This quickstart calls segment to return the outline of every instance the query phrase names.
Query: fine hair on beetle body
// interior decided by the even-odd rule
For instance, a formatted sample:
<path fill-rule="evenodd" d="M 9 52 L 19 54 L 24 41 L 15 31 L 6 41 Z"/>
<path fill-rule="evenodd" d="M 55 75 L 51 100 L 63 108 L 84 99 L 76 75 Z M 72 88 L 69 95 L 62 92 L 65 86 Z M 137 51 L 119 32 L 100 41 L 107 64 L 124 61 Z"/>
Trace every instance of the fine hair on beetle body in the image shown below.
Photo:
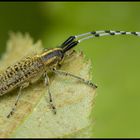
<path fill-rule="evenodd" d="M 49 88 L 49 82 L 48 71 L 50 71 L 56 74 L 66 76 L 77 79 L 85 84 L 94 88 L 98 88 L 95 84 L 90 81 L 68 72 L 60 70 L 57 69 L 57 66 L 61 64 L 67 54 L 67 52 L 83 41 L 91 38 L 98 37 L 106 36 L 123 35 L 131 35 L 140 36 L 140 32 L 134 32 L 118 31 L 107 30 L 103 31 L 95 31 L 89 32 L 82 34 L 68 37 L 59 47 L 46 50 L 39 54 L 37 54 L 33 56 L 29 56 L 8 67 L 0 75 L 0 82 L 1 80 L 0 87 L 0 96 L 6 94 L 16 88 L 19 88 L 18 94 L 15 103 L 7 117 L 8 118 L 14 114 L 17 105 L 22 93 L 22 90 L 28 86 L 29 86 L 29 84 L 34 82 L 38 80 L 41 76 L 44 76 L 44 82 L 47 87 L 49 98 L 49 102 L 54 114 L 56 114 L 56 108 L 53 103 L 52 95 Z"/>

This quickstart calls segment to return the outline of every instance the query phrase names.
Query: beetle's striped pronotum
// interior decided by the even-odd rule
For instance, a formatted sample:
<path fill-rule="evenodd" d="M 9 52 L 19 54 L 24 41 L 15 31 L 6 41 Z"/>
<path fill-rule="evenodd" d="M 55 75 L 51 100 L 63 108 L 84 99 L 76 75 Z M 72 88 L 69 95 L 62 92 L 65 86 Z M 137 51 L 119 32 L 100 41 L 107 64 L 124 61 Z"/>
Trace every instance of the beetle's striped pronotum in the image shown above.
<path fill-rule="evenodd" d="M 38 80 L 41 76 L 44 76 L 46 86 L 48 86 L 49 100 L 54 113 L 56 113 L 56 110 L 54 104 L 53 106 L 52 97 L 49 88 L 49 78 L 47 74 L 49 70 L 50 71 L 54 73 L 72 77 L 94 88 L 98 87 L 93 83 L 78 76 L 71 74 L 71 73 L 56 69 L 57 67 L 62 61 L 67 52 L 82 41 L 87 40 L 91 38 L 104 36 L 119 35 L 133 35 L 140 36 L 140 32 L 135 32 L 117 31 L 113 31 L 109 30 L 111 31 L 99 31 L 89 32 L 82 34 L 74 36 L 71 36 L 58 47 L 43 51 L 41 54 L 38 54 L 30 57 L 30 56 L 23 59 L 13 65 L 10 66 L 6 69 L 0 75 L 0 96 L 1 96 L 11 91 L 16 88 L 19 88 L 18 96 L 17 97 L 14 105 L 11 111 L 8 115 L 8 119 L 14 112 L 20 97 L 22 93 L 22 89 L 28 86 L 31 81 L 38 76 Z"/>

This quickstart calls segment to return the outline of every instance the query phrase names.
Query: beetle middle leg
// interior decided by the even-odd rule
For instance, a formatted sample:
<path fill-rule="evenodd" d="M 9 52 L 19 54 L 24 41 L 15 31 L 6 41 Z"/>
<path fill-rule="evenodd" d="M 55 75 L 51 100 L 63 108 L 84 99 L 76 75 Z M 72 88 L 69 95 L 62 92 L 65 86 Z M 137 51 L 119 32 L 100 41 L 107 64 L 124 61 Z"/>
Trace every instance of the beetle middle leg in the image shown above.
<path fill-rule="evenodd" d="M 27 87 L 28 87 L 29 83 L 30 82 L 27 82 L 25 83 L 20 86 L 18 94 L 15 102 L 13 107 L 12 108 L 12 109 L 8 115 L 7 114 L 7 118 L 9 118 L 13 115 L 15 111 L 19 100 L 21 96 L 22 91 L 21 93 L 22 89 L 23 89 Z"/>
<path fill-rule="evenodd" d="M 53 103 L 52 97 L 49 86 L 49 78 L 46 72 L 44 73 L 45 79 L 45 84 L 48 88 L 49 100 L 49 102 L 54 114 L 56 114 L 56 108 Z M 45 97 L 46 97 L 46 96 L 45 95 Z"/>

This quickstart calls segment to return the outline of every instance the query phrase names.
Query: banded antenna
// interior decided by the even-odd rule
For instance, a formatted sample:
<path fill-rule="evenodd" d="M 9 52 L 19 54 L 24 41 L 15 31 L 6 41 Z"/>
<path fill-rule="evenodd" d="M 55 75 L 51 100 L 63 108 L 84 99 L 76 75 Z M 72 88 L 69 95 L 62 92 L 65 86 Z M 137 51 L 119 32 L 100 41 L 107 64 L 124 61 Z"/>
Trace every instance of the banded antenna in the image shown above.
<path fill-rule="evenodd" d="M 72 36 L 70 36 L 67 40 L 62 43 L 60 47 L 63 48 L 63 52 L 65 52 L 69 50 L 78 44 L 85 40 L 87 40 L 91 38 L 104 36 L 108 36 L 121 35 L 131 35 L 140 36 L 140 32 L 135 32 L 121 31 L 105 30 L 103 31 L 98 31 L 88 32 L 83 34 Z"/>

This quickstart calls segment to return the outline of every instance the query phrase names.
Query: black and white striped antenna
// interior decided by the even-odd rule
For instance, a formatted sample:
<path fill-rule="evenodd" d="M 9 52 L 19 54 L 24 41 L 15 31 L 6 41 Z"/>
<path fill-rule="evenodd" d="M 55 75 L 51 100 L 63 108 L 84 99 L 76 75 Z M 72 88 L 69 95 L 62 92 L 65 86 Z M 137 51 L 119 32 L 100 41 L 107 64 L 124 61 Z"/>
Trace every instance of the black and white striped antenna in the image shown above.
<path fill-rule="evenodd" d="M 106 30 L 102 31 L 98 31 L 88 32 L 83 34 L 72 36 L 70 36 L 67 40 L 62 43 L 60 47 L 64 49 L 63 50 L 64 53 L 72 48 L 78 44 L 85 40 L 87 40 L 91 38 L 98 37 L 107 36 L 122 35 L 131 35 L 140 36 L 140 32 L 136 32 L 122 31 L 121 31 Z"/>

